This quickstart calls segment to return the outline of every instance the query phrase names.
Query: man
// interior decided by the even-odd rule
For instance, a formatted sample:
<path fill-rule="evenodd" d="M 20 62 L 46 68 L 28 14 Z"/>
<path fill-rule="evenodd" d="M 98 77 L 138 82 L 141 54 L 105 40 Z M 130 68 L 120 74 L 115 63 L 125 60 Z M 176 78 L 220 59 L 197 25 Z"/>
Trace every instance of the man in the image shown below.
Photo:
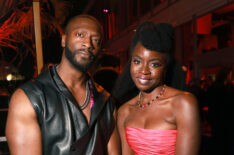
<path fill-rule="evenodd" d="M 96 155 L 109 154 L 119 154 L 118 135 L 115 126 L 115 108 L 111 98 L 105 90 L 95 84 L 88 75 L 87 71 L 97 55 L 99 50 L 103 34 L 102 28 L 99 23 L 94 17 L 87 15 L 79 15 L 70 20 L 65 30 L 61 43 L 64 49 L 61 61 L 59 65 L 55 65 L 35 79 L 24 85 L 15 91 L 10 101 L 10 105 L 9 110 L 6 129 L 6 134 L 11 154 L 14 155 L 38 155 L 42 154 L 49 155 L 67 155 L 69 154 L 86 155 L 98 154 Z"/>

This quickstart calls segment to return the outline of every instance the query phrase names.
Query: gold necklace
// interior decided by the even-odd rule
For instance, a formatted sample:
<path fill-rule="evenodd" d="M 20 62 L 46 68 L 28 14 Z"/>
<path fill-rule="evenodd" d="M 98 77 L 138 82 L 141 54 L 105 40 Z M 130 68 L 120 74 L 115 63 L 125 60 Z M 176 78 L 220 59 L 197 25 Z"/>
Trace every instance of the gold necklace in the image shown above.
<path fill-rule="evenodd" d="M 140 104 L 141 99 L 141 95 L 142 93 L 140 90 L 138 97 L 137 104 L 140 108 L 144 108 L 149 106 L 150 105 L 155 101 L 162 95 L 163 95 L 164 91 L 165 93 L 166 85 L 164 84 L 159 94 L 149 102 L 145 104 Z"/>

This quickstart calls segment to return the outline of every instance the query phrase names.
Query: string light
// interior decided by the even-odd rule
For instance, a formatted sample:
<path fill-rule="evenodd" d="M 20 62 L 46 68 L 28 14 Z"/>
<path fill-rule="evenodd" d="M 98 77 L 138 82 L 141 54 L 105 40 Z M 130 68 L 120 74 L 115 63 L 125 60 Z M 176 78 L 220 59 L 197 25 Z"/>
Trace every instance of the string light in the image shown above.
<path fill-rule="evenodd" d="M 107 9 L 103 9 L 104 14 L 105 13 L 108 13 L 110 11 Z"/>

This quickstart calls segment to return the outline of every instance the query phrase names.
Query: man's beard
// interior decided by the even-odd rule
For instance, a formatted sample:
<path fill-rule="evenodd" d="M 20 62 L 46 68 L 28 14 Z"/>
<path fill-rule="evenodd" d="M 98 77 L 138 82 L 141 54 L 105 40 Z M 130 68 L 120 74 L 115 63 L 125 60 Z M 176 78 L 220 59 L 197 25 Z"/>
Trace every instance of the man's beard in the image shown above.
<path fill-rule="evenodd" d="M 75 58 L 76 54 L 77 54 L 82 51 L 85 51 L 85 49 L 80 49 L 73 52 L 71 51 L 67 45 L 65 47 L 65 55 L 68 60 L 71 64 L 72 66 L 78 70 L 83 71 L 81 72 L 86 72 L 94 61 L 95 59 L 95 57 L 93 53 L 89 51 L 87 52 L 89 53 L 91 58 L 90 57 L 90 61 L 86 64 L 82 64 L 79 62 L 75 60 Z"/>

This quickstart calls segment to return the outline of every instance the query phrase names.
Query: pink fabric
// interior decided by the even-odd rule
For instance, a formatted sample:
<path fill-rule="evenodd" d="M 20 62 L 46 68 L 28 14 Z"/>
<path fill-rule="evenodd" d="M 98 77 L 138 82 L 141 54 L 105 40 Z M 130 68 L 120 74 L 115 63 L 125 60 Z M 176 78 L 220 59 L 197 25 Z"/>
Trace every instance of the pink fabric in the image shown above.
<path fill-rule="evenodd" d="M 177 134 L 177 130 L 155 130 L 138 128 L 130 127 L 126 127 L 126 128 L 125 132 L 127 141 L 130 147 L 134 152 L 135 155 L 174 155 L 175 153 L 176 138 Z"/>
<path fill-rule="evenodd" d="M 94 104 L 94 100 L 92 86 L 91 88 L 89 81 L 88 84 L 90 90 L 91 98 L 90 103 L 91 101 L 90 106 L 91 110 Z"/>

